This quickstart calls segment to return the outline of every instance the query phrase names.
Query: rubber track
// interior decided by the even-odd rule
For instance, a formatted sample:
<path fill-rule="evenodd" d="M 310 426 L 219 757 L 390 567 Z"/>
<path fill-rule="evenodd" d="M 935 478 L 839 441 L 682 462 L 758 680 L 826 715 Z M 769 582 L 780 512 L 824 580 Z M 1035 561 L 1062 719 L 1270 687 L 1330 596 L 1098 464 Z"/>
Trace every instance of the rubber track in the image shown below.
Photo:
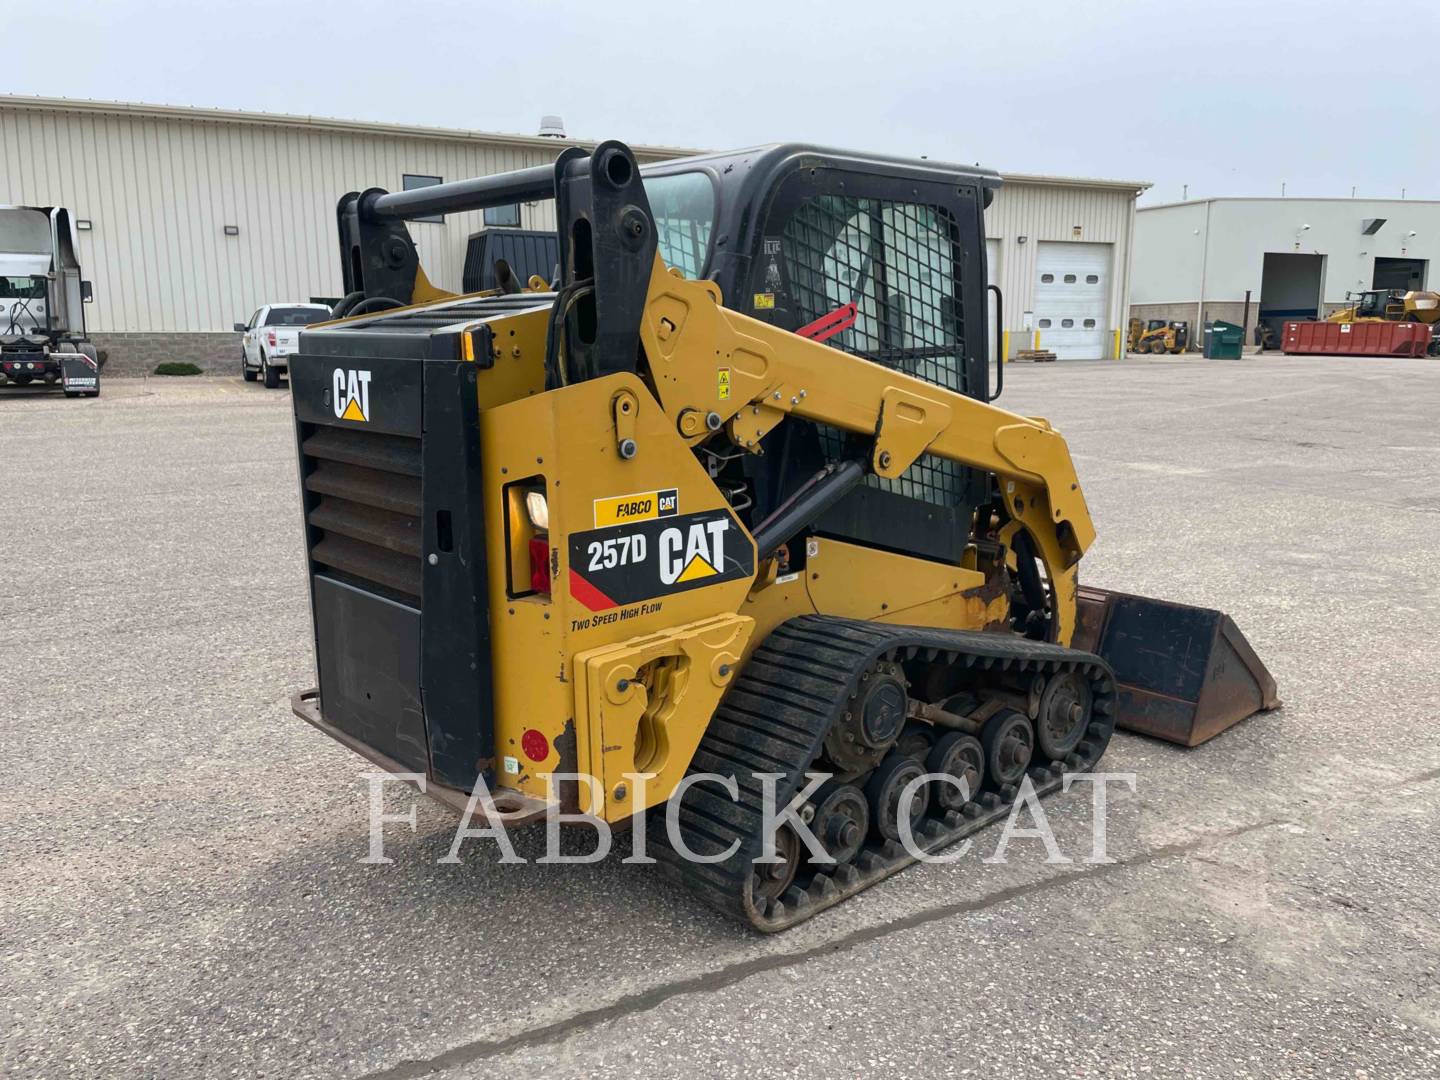
<path fill-rule="evenodd" d="M 1114 730 L 1115 682 L 1108 665 L 1092 654 L 1009 635 L 900 626 L 814 615 L 792 619 L 774 630 L 752 656 L 715 715 L 687 771 L 736 776 L 739 798 L 734 802 L 713 782 L 690 787 L 679 809 L 678 821 L 684 845 L 697 854 L 718 855 L 739 839 L 738 850 L 723 862 L 698 863 L 683 857 L 669 845 L 660 806 L 647 830 L 649 850 L 667 876 L 679 881 L 709 905 L 766 933 L 787 929 L 917 861 L 898 844 L 871 840 L 852 863 L 820 871 L 803 891 L 795 884 L 779 900 L 755 902 L 751 895 L 752 862 L 761 852 L 761 785 L 754 772 L 780 773 L 779 805 L 786 805 L 805 784 L 805 774 L 820 756 L 826 732 L 847 705 L 863 673 L 879 660 L 943 660 L 963 667 L 1039 673 L 1073 670 L 1089 678 L 1094 696 L 1092 721 L 1078 748 L 1063 761 L 1032 765 L 1029 774 L 1039 796 L 1060 789 L 1064 773 L 1090 771 L 1101 757 Z M 998 791 L 981 793 L 960 811 L 927 816 L 917 829 L 917 846 L 928 853 L 948 846 L 1007 815 L 1019 791 L 1012 785 Z"/>

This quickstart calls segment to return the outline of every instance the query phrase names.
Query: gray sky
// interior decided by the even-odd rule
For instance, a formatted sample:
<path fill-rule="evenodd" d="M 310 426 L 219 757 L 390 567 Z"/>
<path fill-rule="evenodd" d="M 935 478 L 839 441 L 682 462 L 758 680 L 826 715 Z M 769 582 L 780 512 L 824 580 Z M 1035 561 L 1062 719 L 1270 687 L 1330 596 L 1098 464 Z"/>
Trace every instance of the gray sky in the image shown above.
<path fill-rule="evenodd" d="M 1440 5 L 1421 2 L 1386 11 L 1354 0 L 1179 0 L 1028 0 L 1018 3 L 715 0 L 709 4 L 652 0 L 456 2 L 157 0 L 1 2 L 6 50 L 0 73 L 2 92 L 222 107 L 532 133 L 542 113 L 561 113 L 571 135 L 719 149 L 790 139 L 972 162 L 1000 169 L 1149 180 L 1156 184 L 1145 203 L 1224 193 L 1314 195 L 1440 198 L 1440 100 L 1431 66 L 1440 25 Z"/>

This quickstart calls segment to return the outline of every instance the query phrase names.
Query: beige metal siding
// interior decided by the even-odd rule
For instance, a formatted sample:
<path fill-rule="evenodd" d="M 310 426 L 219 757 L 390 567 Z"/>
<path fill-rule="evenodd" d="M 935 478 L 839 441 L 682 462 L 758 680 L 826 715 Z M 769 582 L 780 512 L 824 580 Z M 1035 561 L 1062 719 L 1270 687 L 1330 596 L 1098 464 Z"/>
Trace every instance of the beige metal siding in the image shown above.
<path fill-rule="evenodd" d="M 86 313 L 93 332 L 227 330 L 263 303 L 338 295 L 341 290 L 335 205 L 342 193 L 373 187 L 401 191 L 403 174 L 439 175 L 447 181 L 548 163 L 562 147 L 520 147 L 451 138 L 425 138 L 301 128 L 297 126 L 6 107 L 0 102 L 0 202 L 65 206 L 94 226 L 77 234 L 84 275 L 94 282 L 96 299 Z M 440 287 L 459 289 L 467 237 L 483 223 L 480 213 L 449 215 L 443 224 L 419 222 L 410 225 L 428 275 Z M 522 206 L 522 226 L 553 228 L 553 205 L 547 201 Z M 226 224 L 239 226 L 239 236 L 224 236 Z"/>
<path fill-rule="evenodd" d="M 1000 283 L 1005 295 L 1005 309 L 1011 354 L 1031 345 L 1022 331 L 1024 313 L 1034 311 L 1037 274 L 1036 258 L 1041 241 L 1113 244 L 1112 277 L 1108 319 L 1110 329 L 1124 327 L 1129 289 L 1129 259 L 1132 243 L 1136 190 L 1108 188 L 1007 179 L 986 214 L 986 236 L 1000 241 Z"/>
<path fill-rule="evenodd" d="M 94 228 L 78 234 L 79 256 L 97 295 L 86 316 L 92 332 L 180 332 L 227 330 L 263 303 L 338 295 L 341 289 L 334 207 L 340 194 L 373 186 L 400 191 L 404 173 L 437 175 L 448 181 L 551 162 L 564 144 L 528 138 L 369 125 L 351 122 L 102 103 L 0 97 L 0 202 L 65 205 Z M 998 260 L 1012 352 L 1023 347 L 1023 313 L 1033 310 L 1038 242 L 1077 240 L 1115 245 L 1111 327 L 1123 326 L 1136 189 L 1060 178 L 1011 177 L 987 213 L 987 234 L 1001 245 Z M 440 287 L 459 289 L 466 239 L 482 223 L 479 212 L 449 216 L 444 224 L 417 222 L 410 226 L 427 272 Z M 545 201 L 521 207 L 523 226 L 553 228 L 553 207 Z M 651 147 L 636 151 L 643 162 L 683 152 Z M 240 227 L 238 237 L 223 235 L 226 224 Z"/>

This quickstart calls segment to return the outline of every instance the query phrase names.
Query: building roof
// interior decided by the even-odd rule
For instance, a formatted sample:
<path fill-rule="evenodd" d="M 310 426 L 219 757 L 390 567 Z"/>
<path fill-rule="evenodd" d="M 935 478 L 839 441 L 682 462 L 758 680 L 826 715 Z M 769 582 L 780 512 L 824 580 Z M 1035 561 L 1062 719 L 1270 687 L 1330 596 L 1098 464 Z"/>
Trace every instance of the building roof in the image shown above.
<path fill-rule="evenodd" d="M 599 140 L 545 137 L 472 130 L 214 108 L 0 94 L 0 106 L 37 111 L 59 111 L 199 122 L 212 122 L 300 128 L 319 131 L 380 135 L 403 138 L 446 139 L 471 142 L 477 141 L 525 148 L 551 148 L 569 145 L 594 146 Z M 689 148 L 629 144 L 637 154 L 669 157 L 695 154 L 702 152 Z"/>
<path fill-rule="evenodd" d="M 567 145 L 594 146 L 599 139 L 556 138 L 486 131 L 191 106 L 158 105 L 143 103 L 17 95 L 0 95 L 0 107 L 37 111 L 59 111 L 186 121 L 262 125 L 344 133 L 382 135 L 400 138 L 444 139 L 471 142 L 477 141 L 526 148 L 550 148 Z M 1150 181 L 1122 180 L 1005 172 L 1000 172 L 1004 182 L 1017 184 L 1132 191 L 1138 194 L 1153 186 Z M 668 158 L 697 155 L 709 152 L 693 148 L 630 144 L 631 149 L 640 156 Z"/>
<path fill-rule="evenodd" d="M 1312 203 L 1391 204 L 1398 205 L 1431 205 L 1440 204 L 1440 200 L 1430 199 L 1404 199 L 1358 196 L 1354 197 L 1296 196 L 1215 196 L 1213 197 L 1167 202 L 1138 207 L 1138 212 L 1189 206 L 1202 206 L 1208 203 L 1224 202 L 1275 203 L 1297 204 Z"/>
<path fill-rule="evenodd" d="M 1001 170 L 1002 179 L 1007 183 L 1102 189 L 1129 190 L 1138 194 L 1152 188 L 1152 182 L 1139 180 L 1121 180 L 1041 174 L 1014 173 Z"/>

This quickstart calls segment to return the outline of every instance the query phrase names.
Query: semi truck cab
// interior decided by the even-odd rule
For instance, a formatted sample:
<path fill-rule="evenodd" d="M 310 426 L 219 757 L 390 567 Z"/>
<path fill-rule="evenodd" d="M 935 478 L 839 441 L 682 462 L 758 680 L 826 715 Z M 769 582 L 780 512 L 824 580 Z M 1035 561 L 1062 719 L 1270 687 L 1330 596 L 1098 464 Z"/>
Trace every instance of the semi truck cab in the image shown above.
<path fill-rule="evenodd" d="M 69 396 L 98 396 L 101 358 L 87 337 L 84 307 L 93 297 L 91 283 L 82 279 L 69 210 L 64 208 L 0 205 L 0 386 L 41 384 L 63 388 Z"/>

